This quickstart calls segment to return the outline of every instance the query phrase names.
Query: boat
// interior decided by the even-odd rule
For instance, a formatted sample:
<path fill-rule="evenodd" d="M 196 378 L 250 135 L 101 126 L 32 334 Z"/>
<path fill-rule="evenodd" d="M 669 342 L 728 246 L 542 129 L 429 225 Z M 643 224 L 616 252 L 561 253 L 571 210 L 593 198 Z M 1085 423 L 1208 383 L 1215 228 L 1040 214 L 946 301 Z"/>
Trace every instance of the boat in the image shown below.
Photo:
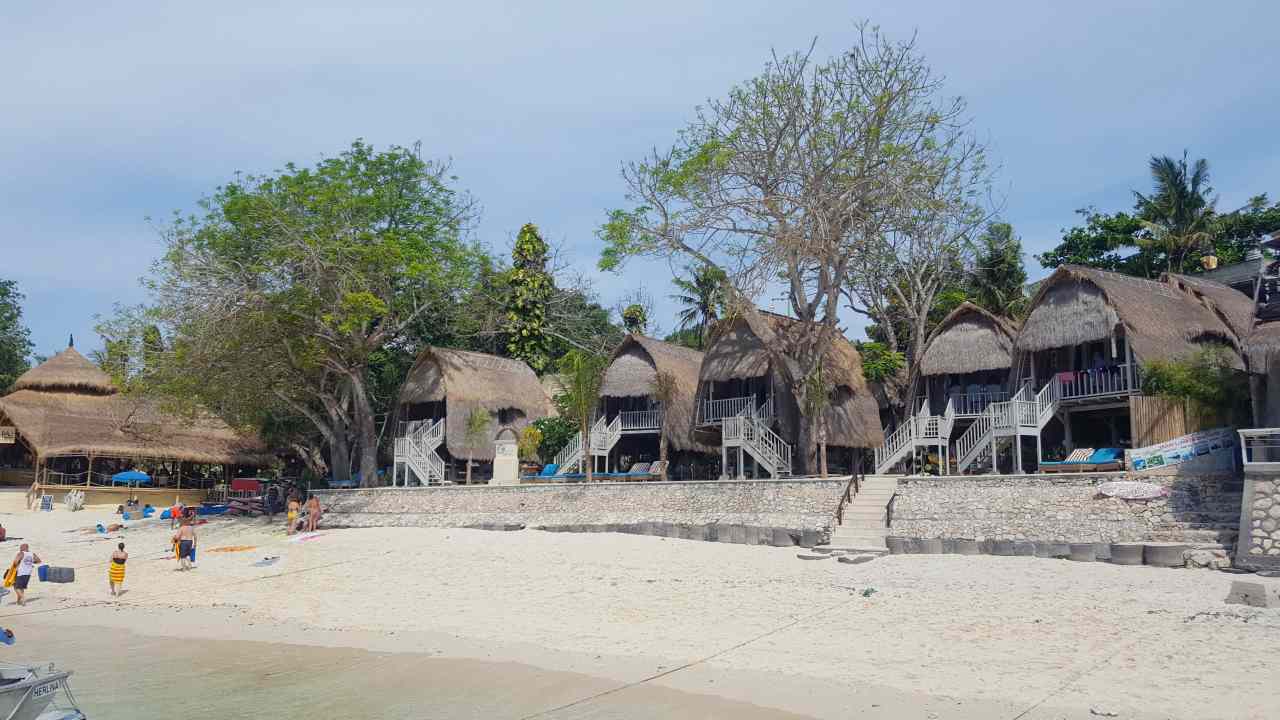
<path fill-rule="evenodd" d="M 36 666 L 0 663 L 0 720 L 85 720 L 85 716 L 78 706 L 67 682 L 72 672 L 58 669 L 51 663 L 46 666 Z"/>

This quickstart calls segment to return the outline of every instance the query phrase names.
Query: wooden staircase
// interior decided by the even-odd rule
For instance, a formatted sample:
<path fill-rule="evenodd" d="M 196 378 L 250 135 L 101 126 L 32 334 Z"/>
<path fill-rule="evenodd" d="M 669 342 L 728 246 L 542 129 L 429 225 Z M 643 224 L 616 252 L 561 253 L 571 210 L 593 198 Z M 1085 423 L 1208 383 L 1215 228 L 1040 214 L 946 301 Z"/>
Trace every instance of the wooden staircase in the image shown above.
<path fill-rule="evenodd" d="M 769 419 L 765 405 L 758 409 L 749 406 L 735 416 L 724 418 L 722 425 L 722 442 L 725 447 L 740 447 L 754 459 L 758 465 L 775 478 L 789 476 L 792 472 L 792 447 L 769 428 Z"/>
<path fill-rule="evenodd" d="M 421 485 L 443 484 L 445 476 L 445 463 L 436 451 L 444 440 L 444 418 L 438 420 L 407 423 L 405 434 L 395 439 L 395 471 L 392 478 L 400 478 L 400 468 L 405 466 Z M 409 479 L 407 473 L 403 479 L 407 486 Z"/>

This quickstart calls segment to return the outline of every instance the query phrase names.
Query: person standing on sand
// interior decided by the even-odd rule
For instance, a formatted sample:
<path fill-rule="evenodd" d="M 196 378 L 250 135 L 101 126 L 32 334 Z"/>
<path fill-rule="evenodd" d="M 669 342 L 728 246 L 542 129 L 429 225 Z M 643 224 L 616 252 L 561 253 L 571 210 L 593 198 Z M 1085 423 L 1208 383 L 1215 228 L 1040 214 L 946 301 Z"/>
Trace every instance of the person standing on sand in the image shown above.
<path fill-rule="evenodd" d="M 125 576 L 125 564 L 128 558 L 128 554 L 125 550 L 125 545 L 122 541 L 118 546 L 117 550 L 112 553 L 109 568 L 109 584 L 112 596 L 118 596 L 122 591 L 122 587 Z"/>
<path fill-rule="evenodd" d="M 300 507 L 296 494 L 290 494 L 287 508 L 287 535 L 294 534 Z"/>
<path fill-rule="evenodd" d="M 34 567 L 42 562 L 38 555 L 30 551 L 28 543 L 23 543 L 12 564 L 17 567 L 14 585 L 17 605 L 25 605 L 25 592 L 28 587 Z"/>
<path fill-rule="evenodd" d="M 308 516 L 306 526 L 308 532 L 316 532 L 322 511 L 317 495 L 312 494 L 309 498 L 306 505 Z"/>
<path fill-rule="evenodd" d="M 178 531 L 174 536 L 174 541 L 178 544 L 179 566 L 179 570 L 187 570 L 191 569 L 191 553 L 195 546 L 196 538 L 196 534 L 193 524 L 188 520 L 184 520 Z"/>

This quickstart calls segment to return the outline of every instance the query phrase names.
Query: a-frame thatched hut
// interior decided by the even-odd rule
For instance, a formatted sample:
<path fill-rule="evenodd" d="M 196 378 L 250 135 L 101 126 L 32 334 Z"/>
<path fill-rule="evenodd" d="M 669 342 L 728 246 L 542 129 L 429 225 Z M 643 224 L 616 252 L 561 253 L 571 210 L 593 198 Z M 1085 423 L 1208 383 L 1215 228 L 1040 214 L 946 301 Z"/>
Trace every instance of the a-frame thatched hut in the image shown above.
<path fill-rule="evenodd" d="M 714 476 L 714 458 L 707 457 L 718 449 L 699 441 L 693 430 L 695 400 L 703 357 L 701 352 L 637 334 L 629 334 L 612 354 L 601 384 L 600 415 L 607 428 L 616 428 L 616 432 L 608 437 L 615 443 L 608 447 L 609 461 L 606 466 L 626 471 L 632 462 L 652 462 L 659 459 L 660 435 L 664 435 L 668 446 L 670 466 L 667 475 L 670 480 Z M 671 398 L 664 404 L 657 395 L 659 375 L 669 376 Z"/>
<path fill-rule="evenodd" d="M 1252 324 L 1248 299 L 1228 287 L 1206 280 L 1172 274 L 1157 282 L 1075 265 L 1063 265 L 1042 283 L 1031 303 L 1031 309 L 1015 340 L 1011 387 L 1028 386 L 1027 397 L 1040 403 L 1038 431 L 1049 446 L 1135 447 L 1168 439 L 1147 430 L 1160 423 L 1161 401 L 1141 396 L 1141 363 L 1187 357 L 1205 347 L 1219 348 L 1231 366 L 1244 370 L 1242 333 Z M 1140 404 L 1142 419 L 1133 411 Z"/>
<path fill-rule="evenodd" d="M 396 454 L 396 483 L 406 482 L 406 468 L 411 469 L 419 483 L 451 481 L 464 475 L 466 459 L 482 462 L 481 471 L 472 478 L 486 478 L 485 466 L 491 467 L 495 449 L 494 437 L 502 428 L 511 428 L 518 434 L 528 422 L 548 416 L 550 403 L 536 374 L 524 362 L 481 353 L 449 348 L 428 347 L 419 355 L 401 387 L 397 403 L 399 426 Z M 487 424 L 476 422 L 469 433 L 469 420 L 480 415 L 488 416 Z M 409 454 L 416 450 L 422 451 L 416 467 Z"/>
<path fill-rule="evenodd" d="M 1009 400 L 1008 385 L 1016 323 L 1000 317 L 967 300 L 946 316 L 933 331 L 927 341 L 919 362 L 920 379 L 916 395 L 928 408 L 928 415 L 943 415 L 949 402 L 957 418 L 970 418 L 984 412 L 991 403 Z"/>
<path fill-rule="evenodd" d="M 226 479 L 240 466 L 263 466 L 272 460 L 259 439 L 233 429 L 219 419 L 203 411 L 193 415 L 170 413 L 154 400 L 121 394 L 110 377 L 71 346 L 18 378 L 11 393 L 0 399 L 0 426 L 14 427 L 15 444 L 1 447 L 6 461 L 30 462 L 40 486 L 112 486 L 111 475 L 124 469 L 144 469 L 150 474 L 154 485 L 190 488 L 206 487 Z"/>
<path fill-rule="evenodd" d="M 798 445 L 801 410 L 791 388 L 791 380 L 800 374 L 795 362 L 788 359 L 788 348 L 799 347 L 806 330 L 799 320 L 759 310 L 725 319 L 715 326 L 699 375 L 695 428 L 704 443 L 722 445 L 722 462 L 732 464 L 728 447 L 740 447 L 731 443 L 738 416 L 754 415 L 788 447 L 787 452 Z M 856 450 L 880 446 L 884 440 L 877 403 L 862 373 L 861 357 L 851 343 L 839 336 L 832 344 L 823 365 L 826 382 L 832 390 L 832 400 L 827 410 L 829 469 L 839 474 L 853 470 Z M 741 476 L 748 473 L 742 462 L 724 469 L 725 474 Z M 768 459 L 752 457 L 760 467 L 774 475 Z M 791 463 L 776 468 L 783 474 L 791 473 Z M 803 467 L 804 472 L 817 472 L 817 467 Z M 796 458 L 795 469 L 800 469 L 802 458 Z M 751 456 L 750 445 L 743 446 Z"/>

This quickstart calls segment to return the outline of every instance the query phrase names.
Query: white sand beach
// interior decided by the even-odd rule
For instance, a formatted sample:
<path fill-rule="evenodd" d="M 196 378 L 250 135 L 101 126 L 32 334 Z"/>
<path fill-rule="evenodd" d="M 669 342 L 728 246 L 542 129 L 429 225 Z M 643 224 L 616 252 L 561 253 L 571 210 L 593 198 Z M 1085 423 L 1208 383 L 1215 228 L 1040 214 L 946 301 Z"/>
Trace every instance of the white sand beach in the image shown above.
<path fill-rule="evenodd" d="M 282 524 L 219 518 L 201 527 L 197 569 L 178 573 L 167 549 L 168 521 L 147 520 L 105 537 L 73 530 L 114 519 L 109 509 L 0 514 L 10 536 L 21 536 L 50 564 L 76 566 L 75 584 L 33 583 L 28 607 L 0 604 L 0 621 L 19 635 L 11 660 L 50 659 L 89 666 L 142 664 L 142 658 L 98 656 L 105 636 L 180 638 L 187 649 L 209 640 L 302 645 L 376 653 L 373 664 L 408 666 L 429 659 L 498 663 L 492 671 L 465 673 L 458 686 L 473 689 L 446 702 L 430 682 L 400 689 L 396 707 L 433 708 L 422 717 L 713 717 L 715 701 L 738 703 L 723 716 L 770 717 L 783 710 L 807 717 L 962 718 L 1089 718 L 1112 712 L 1121 718 L 1265 718 L 1280 707 L 1280 671 L 1261 649 L 1280 646 L 1280 612 L 1223 604 L 1232 576 L 1217 572 L 1116 566 L 1018 557 L 892 556 L 858 565 L 798 560 L 795 551 L 626 535 L 419 529 L 326 529 L 310 540 L 286 541 Z M 109 597 L 105 564 L 119 536 L 131 551 L 124 597 Z M 108 707 L 117 689 L 75 686 L 115 717 L 137 717 Z M 573 675 L 533 682 L 530 669 Z M 236 655 L 209 647 L 208 664 Z M 78 683 L 104 677 L 105 668 L 83 673 Z M 455 674 L 424 671 L 439 683 Z M 272 565 L 254 565 L 266 556 L 279 556 Z"/>

